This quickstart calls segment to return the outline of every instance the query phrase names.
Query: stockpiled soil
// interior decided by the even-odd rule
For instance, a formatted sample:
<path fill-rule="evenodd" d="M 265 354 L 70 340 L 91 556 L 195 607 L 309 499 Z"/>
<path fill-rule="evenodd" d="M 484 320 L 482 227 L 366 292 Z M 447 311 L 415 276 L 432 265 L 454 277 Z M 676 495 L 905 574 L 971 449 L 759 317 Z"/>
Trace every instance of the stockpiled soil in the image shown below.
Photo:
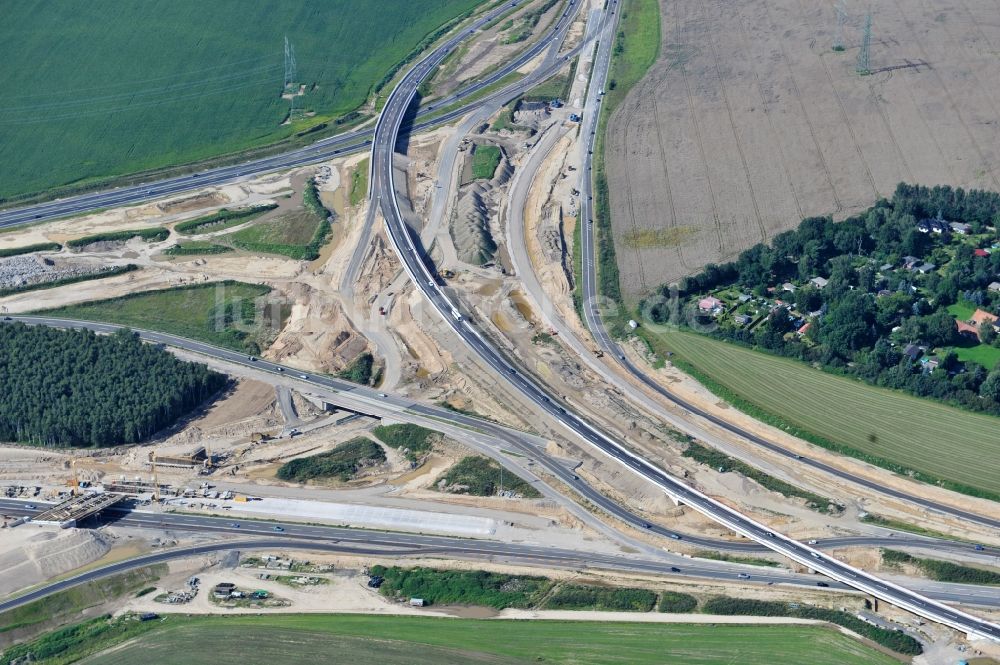
<path fill-rule="evenodd" d="M 338 120 L 361 105 L 374 87 L 426 37 L 457 16 L 477 6 L 481 0 L 381 0 L 374 2 L 347 0 L 308 3 L 301 0 L 246 2 L 219 0 L 209 3 L 187 0 L 157 3 L 134 0 L 96 0 L 84 3 L 56 3 L 28 0 L 5 5 L 0 30 L 0 58 L 4 63 L 4 83 L 0 92 L 0 198 L 43 191 L 48 188 L 199 160 L 274 142 L 319 122 Z M 292 102 L 284 98 L 284 36 L 294 47 L 297 65 L 294 83 L 306 86 L 298 106 L 317 115 L 284 125 Z"/>
<path fill-rule="evenodd" d="M 832 51 L 836 21 L 832 4 L 777 0 L 661 0 L 662 43 L 657 61 L 611 116 L 607 141 L 607 165 L 616 251 L 624 293 L 635 296 L 722 260 L 794 226 L 805 216 L 833 214 L 839 220 L 891 194 L 899 181 L 1000 190 L 1000 124 L 988 121 L 1000 112 L 1000 94 L 992 83 L 1000 78 L 1000 34 L 993 0 L 891 2 L 874 4 L 870 77 L 855 73 L 864 20 L 864 3 L 848 4 L 849 15 L 844 30 L 846 51 Z"/>

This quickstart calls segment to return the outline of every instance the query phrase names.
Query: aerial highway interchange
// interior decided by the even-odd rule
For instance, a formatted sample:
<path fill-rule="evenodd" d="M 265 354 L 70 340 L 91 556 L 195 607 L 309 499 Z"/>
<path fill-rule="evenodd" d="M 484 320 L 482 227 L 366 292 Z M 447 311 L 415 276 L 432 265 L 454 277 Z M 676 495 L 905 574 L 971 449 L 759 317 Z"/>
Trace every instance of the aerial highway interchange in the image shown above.
<path fill-rule="evenodd" d="M 743 538 L 739 540 L 714 539 L 656 526 L 605 495 L 513 431 L 491 422 L 354 385 L 328 376 L 310 374 L 195 341 L 151 331 L 139 331 L 144 339 L 258 372 L 265 372 L 306 387 L 347 396 L 373 415 L 412 413 L 477 430 L 531 455 L 550 474 L 578 496 L 635 529 L 670 540 L 679 539 L 713 549 L 749 552 L 771 550 L 831 579 L 833 588 L 859 591 L 976 638 L 1000 640 L 1000 627 L 945 603 L 997 605 L 997 598 L 963 589 L 914 591 L 842 562 L 821 550 L 850 545 L 875 546 L 890 543 L 944 551 L 967 551 L 972 545 L 910 536 L 829 538 L 814 545 L 799 542 L 699 491 L 640 456 L 626 444 L 601 429 L 491 342 L 468 307 L 445 285 L 420 238 L 403 218 L 393 159 L 402 132 L 413 133 L 463 116 L 484 100 L 473 97 L 540 55 L 543 63 L 523 79 L 488 95 L 487 99 L 509 99 L 556 72 L 569 57 L 597 46 L 580 129 L 580 219 L 585 221 L 582 232 L 584 319 L 604 357 L 609 373 L 625 372 L 654 394 L 686 411 L 694 423 L 706 421 L 795 463 L 936 512 L 998 529 L 1000 519 L 963 510 L 883 485 L 813 459 L 804 458 L 701 409 L 667 390 L 638 367 L 607 331 L 600 313 L 592 208 L 592 154 L 618 17 L 615 2 L 602 14 L 595 43 L 585 42 L 564 53 L 559 48 L 578 10 L 574 2 L 541 39 L 513 61 L 429 107 L 420 106 L 410 127 L 406 124 L 419 86 L 453 50 L 516 3 L 502 5 L 443 41 L 405 73 L 391 91 L 373 129 L 354 130 L 281 155 L 149 183 L 0 211 L 0 228 L 140 202 L 330 159 L 334 155 L 371 148 L 369 198 L 382 216 L 392 244 L 411 281 L 458 338 L 485 365 L 574 440 L 660 487 L 673 501 L 691 507 Z M 721 563 L 693 563 L 682 566 L 670 559 L 601 556 L 483 540 L 473 541 L 398 533 L 372 534 L 357 530 L 281 523 L 285 531 L 275 535 L 272 524 L 243 520 L 237 529 L 226 518 L 156 515 L 132 511 L 114 518 L 120 525 L 206 532 L 240 539 L 164 552 L 90 571 L 0 604 L 1 611 L 86 581 L 148 563 L 222 549 L 297 547 L 364 553 L 395 552 L 404 555 L 449 555 L 472 558 L 493 557 L 563 566 L 583 566 L 711 578 L 733 578 L 736 574 Z M 9 316 L 7 320 L 54 327 L 83 327 L 103 333 L 115 330 L 112 325 L 34 316 Z M 753 582 L 815 586 L 814 576 L 754 571 Z M 0 510 L 24 513 L 23 501 L 0 500 Z M 435 116 L 434 110 L 459 105 Z"/>

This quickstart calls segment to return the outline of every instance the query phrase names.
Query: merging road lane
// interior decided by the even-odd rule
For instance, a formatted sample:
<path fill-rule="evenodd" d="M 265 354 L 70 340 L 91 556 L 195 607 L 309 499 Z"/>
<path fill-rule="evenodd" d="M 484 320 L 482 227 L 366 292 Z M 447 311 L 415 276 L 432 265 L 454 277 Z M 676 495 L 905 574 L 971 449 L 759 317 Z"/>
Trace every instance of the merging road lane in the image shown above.
<path fill-rule="evenodd" d="M 400 211 L 394 180 L 393 155 L 402 124 L 419 85 L 466 35 L 459 35 L 447 41 L 418 63 L 406 74 L 390 95 L 376 126 L 372 148 L 372 192 L 384 216 L 392 243 L 411 279 L 458 335 L 478 356 L 539 408 L 584 442 L 660 487 L 674 500 L 688 505 L 735 532 L 750 538 L 787 557 L 843 583 L 930 620 L 937 621 L 974 637 L 1000 640 L 1000 627 L 845 564 L 815 549 L 784 536 L 699 492 L 633 453 L 558 402 L 549 392 L 521 373 L 486 340 L 472 323 L 445 294 L 418 240 L 407 226 Z"/>

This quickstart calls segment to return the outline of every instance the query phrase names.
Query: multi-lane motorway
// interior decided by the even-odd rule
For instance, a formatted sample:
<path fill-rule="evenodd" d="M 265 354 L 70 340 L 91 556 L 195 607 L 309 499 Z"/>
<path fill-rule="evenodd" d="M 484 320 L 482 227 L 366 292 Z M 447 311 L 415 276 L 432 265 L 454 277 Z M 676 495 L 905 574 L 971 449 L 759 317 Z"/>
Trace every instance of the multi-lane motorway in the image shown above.
<path fill-rule="evenodd" d="M 492 20 L 492 14 L 440 46 L 408 72 L 393 91 L 376 125 L 372 147 L 372 191 L 385 217 L 393 243 L 410 277 L 470 348 L 543 411 L 580 439 L 663 488 L 668 495 L 702 512 L 737 532 L 835 579 L 921 615 L 975 635 L 1000 638 L 1000 628 L 852 568 L 775 532 L 698 492 L 640 458 L 572 412 L 496 351 L 480 334 L 471 321 L 458 310 L 439 285 L 423 251 L 403 221 L 393 183 L 392 156 L 404 117 L 419 85 L 460 42 L 486 21 Z M 138 187 L 85 196 L 0 214 L 0 227 L 137 201 L 226 181 L 255 173 L 267 172 L 329 158 L 334 154 L 365 145 L 359 132 L 330 139 L 295 153 Z M 551 31 L 555 40 L 564 34 L 568 22 L 565 16 Z M 541 42 L 533 56 L 549 45 Z M 604 39 L 605 57 L 611 41 Z M 502 77 L 479 83 L 487 86 Z M 345 147 L 334 147 L 339 140 Z"/>
<path fill-rule="evenodd" d="M 585 501 L 628 525 L 671 540 L 681 540 L 686 544 L 708 550 L 750 553 L 766 551 L 764 546 L 752 540 L 728 540 L 706 537 L 666 528 L 651 522 L 598 491 L 561 460 L 553 457 L 531 436 L 484 419 L 421 403 L 401 396 L 381 392 L 340 379 L 323 375 L 306 374 L 294 368 L 186 338 L 153 331 L 135 330 L 145 341 L 191 352 L 233 367 L 241 367 L 273 375 L 276 381 L 297 387 L 304 391 L 315 391 L 322 397 L 338 396 L 342 405 L 368 415 L 406 421 L 410 414 L 441 423 L 449 423 L 472 432 L 479 432 L 501 443 L 503 448 L 514 451 L 535 463 Z M 971 544 L 895 533 L 889 536 L 843 536 L 823 538 L 817 546 L 824 549 L 847 547 L 911 547 L 963 555 L 1000 556 L 1000 549 L 991 547 L 978 550 Z M 0 320 L 0 324 L 19 322 L 50 327 L 87 329 L 102 334 L 111 334 L 123 327 L 111 324 L 35 316 L 10 316 Z M 0 509 L 17 510 L 11 514 L 24 513 L 24 501 L 0 499 Z"/>
<path fill-rule="evenodd" d="M 711 560 L 668 560 L 634 555 L 619 555 L 558 548 L 536 544 L 394 532 L 386 532 L 290 522 L 253 520 L 230 516 L 225 517 L 121 510 L 105 516 L 106 521 L 124 527 L 154 529 L 158 531 L 211 534 L 222 538 L 216 542 L 171 548 L 105 566 L 53 583 L 0 603 L 0 612 L 20 606 L 75 585 L 155 563 L 218 551 L 295 549 L 333 552 L 366 556 L 433 557 L 496 561 L 575 570 L 591 569 L 635 573 L 644 573 L 750 584 L 779 584 L 816 588 L 815 576 L 774 569 L 746 566 L 738 567 Z M 990 607 L 1000 607 L 1000 598 L 983 587 L 926 583 L 928 593 L 941 600 Z M 40 505 L 33 510 L 25 509 L 23 500 L 0 499 L 0 513 L 26 515 L 45 508 Z M 850 587 L 833 582 L 829 588 L 845 590 Z"/>
<path fill-rule="evenodd" d="M 813 548 L 786 537 L 697 491 L 638 456 L 559 403 L 553 395 L 522 373 L 484 338 L 472 322 L 443 291 L 416 238 L 406 224 L 401 213 L 394 183 L 393 153 L 406 113 L 418 87 L 434 69 L 467 35 L 458 35 L 439 46 L 407 73 L 390 95 L 376 126 L 372 147 L 372 196 L 377 197 L 392 243 L 411 279 L 468 347 L 536 406 L 584 442 L 662 488 L 672 499 L 687 505 L 729 528 L 827 576 L 926 618 L 942 623 L 973 636 L 1000 640 L 1000 627 L 845 564 Z"/>
<path fill-rule="evenodd" d="M 345 154 L 365 149 L 371 144 L 371 127 L 350 131 L 320 140 L 311 145 L 276 155 L 141 184 L 79 195 L 33 205 L 0 211 L 0 228 L 49 220 L 91 211 L 143 202 L 205 187 L 229 183 L 254 176 L 321 162 Z M 527 49 L 489 74 L 445 97 L 421 106 L 416 115 L 417 122 L 410 130 L 417 131 L 462 117 L 485 99 L 507 95 L 517 89 L 516 84 L 482 97 L 483 91 L 503 80 L 549 47 L 554 38 L 565 33 L 565 24 L 553 28 Z M 467 28 L 463 34 L 474 32 L 508 11 L 522 0 L 516 0 L 501 5 L 478 19 Z M 463 100 L 471 100 L 466 104 L 451 108 Z"/>

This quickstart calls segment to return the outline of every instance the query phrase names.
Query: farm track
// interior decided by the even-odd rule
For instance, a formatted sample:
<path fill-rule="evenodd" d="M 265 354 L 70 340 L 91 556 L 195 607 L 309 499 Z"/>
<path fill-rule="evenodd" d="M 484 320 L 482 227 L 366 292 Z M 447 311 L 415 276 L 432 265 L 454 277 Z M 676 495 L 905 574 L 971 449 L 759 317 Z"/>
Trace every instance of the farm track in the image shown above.
<path fill-rule="evenodd" d="M 753 75 L 755 84 L 759 95 L 764 114 L 767 119 L 773 142 L 779 152 L 783 172 L 793 198 L 799 219 L 805 217 L 801 203 L 788 167 L 788 160 L 773 122 L 772 112 L 768 107 L 767 97 L 764 91 L 757 68 L 753 65 L 749 55 L 749 48 L 750 40 L 747 33 L 746 24 L 742 13 L 738 5 L 734 5 L 733 9 L 737 18 L 744 47 L 747 53 L 747 62 L 751 62 L 749 68 Z"/>
<path fill-rule="evenodd" d="M 931 66 L 930 70 L 937 82 L 940 89 L 945 93 L 944 98 L 954 117 L 963 128 L 973 148 L 979 157 L 981 165 L 990 176 L 995 187 L 1000 191 L 1000 183 L 993 169 L 989 167 L 989 163 L 982 151 L 981 145 L 976 139 L 955 103 L 956 98 L 945 84 L 944 80 L 935 68 Z M 900 6 L 897 0 L 893 1 L 902 16 L 905 23 L 913 38 L 913 42 L 924 60 L 929 62 L 928 57 L 920 38 L 906 14 Z M 996 116 L 994 105 L 994 118 Z"/>
<path fill-rule="evenodd" d="M 807 127 L 814 147 L 821 163 L 823 171 L 828 183 L 835 205 L 834 213 L 838 213 L 844 209 L 844 205 L 837 191 L 836 185 L 812 121 L 807 110 L 787 52 L 782 41 L 778 40 L 778 44 L 781 54 L 781 58 L 788 75 L 788 80 L 791 84 L 797 104 Z M 765 11 L 768 22 L 773 21 L 765 3 Z"/>
<path fill-rule="evenodd" d="M 989 98 L 990 107 L 992 112 L 991 117 L 995 118 L 1000 117 L 996 97 L 991 93 L 996 87 L 991 85 L 983 85 L 980 78 L 973 69 L 971 76 L 977 81 L 976 89 L 985 98 Z M 982 159 L 984 169 L 988 172 L 995 185 L 1000 189 L 1000 183 L 998 180 L 994 169 L 990 168 L 990 162 L 985 157 L 982 152 L 982 144 L 974 140 L 977 151 Z M 949 36 L 952 44 L 958 44 L 960 49 L 967 53 L 970 57 L 974 55 L 969 50 L 966 39 L 955 39 L 948 29 L 947 23 L 944 23 L 942 28 Z M 984 39 L 989 44 L 989 40 L 985 38 L 978 25 L 973 20 L 973 25 L 975 29 Z M 963 8 L 968 12 L 967 7 L 963 4 Z M 912 26 L 907 22 L 908 26 L 912 30 Z M 967 132 L 969 127 L 966 125 Z"/>
<path fill-rule="evenodd" d="M 674 224 L 674 228 L 678 228 L 678 218 L 674 202 L 674 198 L 669 173 L 670 166 L 664 146 L 662 131 L 659 123 L 656 123 L 657 143 L 661 158 L 665 176 L 664 185 L 664 190 L 667 196 L 671 218 Z M 678 244 L 674 249 L 675 256 L 685 269 L 691 269 L 691 266 L 687 264 Z M 660 117 L 660 112 L 658 102 L 654 97 L 653 104 L 654 112 L 656 117 Z"/>
<path fill-rule="evenodd" d="M 726 89 L 725 79 L 722 74 L 719 64 L 719 57 L 713 34 L 707 35 L 707 41 L 711 48 L 713 64 L 718 81 L 719 88 L 729 119 L 729 124 L 740 160 L 754 211 L 755 219 L 761 235 L 760 242 L 767 242 L 767 233 L 761 218 L 760 208 L 755 191 L 742 142 Z"/>

